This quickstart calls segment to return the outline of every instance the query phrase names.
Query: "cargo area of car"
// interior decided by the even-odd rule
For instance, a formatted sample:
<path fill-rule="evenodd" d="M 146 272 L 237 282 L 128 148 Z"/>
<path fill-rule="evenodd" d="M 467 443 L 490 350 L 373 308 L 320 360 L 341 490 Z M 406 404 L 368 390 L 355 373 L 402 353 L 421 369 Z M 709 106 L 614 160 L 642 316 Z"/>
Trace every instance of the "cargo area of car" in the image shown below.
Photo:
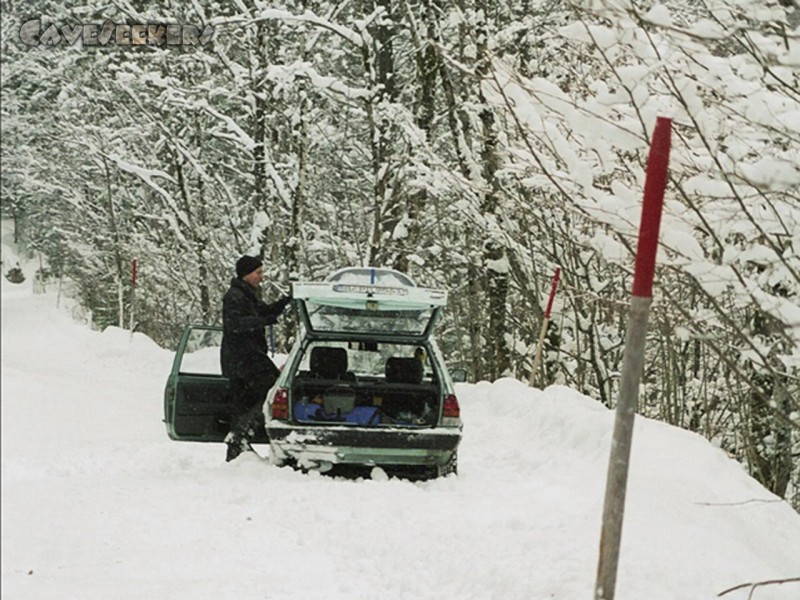
<path fill-rule="evenodd" d="M 434 427 L 439 417 L 441 389 L 431 370 L 426 368 L 425 349 L 411 347 L 402 349 L 413 356 L 383 356 L 388 352 L 398 352 L 400 347 L 396 345 L 382 345 L 380 353 L 376 344 L 374 349 L 357 348 L 351 349 L 342 345 L 317 345 L 309 349 L 307 356 L 293 379 L 291 391 L 293 421 L 307 425 L 344 424 L 364 426 Z M 364 355 L 373 352 L 375 360 L 365 360 Z"/>

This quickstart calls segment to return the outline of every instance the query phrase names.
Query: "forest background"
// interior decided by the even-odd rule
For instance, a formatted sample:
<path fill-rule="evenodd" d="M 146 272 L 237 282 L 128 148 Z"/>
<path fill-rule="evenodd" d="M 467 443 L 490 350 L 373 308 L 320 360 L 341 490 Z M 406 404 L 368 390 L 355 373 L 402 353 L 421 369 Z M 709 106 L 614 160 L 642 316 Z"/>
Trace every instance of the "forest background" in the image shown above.
<path fill-rule="evenodd" d="M 2 212 L 16 222 L 15 234 L 41 261 L 41 285 L 77 296 L 95 326 L 129 325 L 133 308 L 138 329 L 169 348 L 187 322 L 220 323 L 220 301 L 238 254 L 263 253 L 272 299 L 296 279 L 321 279 L 333 269 L 350 265 L 388 266 L 409 273 L 420 285 L 448 288 L 451 299 L 437 337 L 451 365 L 466 368 L 472 381 L 510 376 L 528 380 L 552 273 L 561 267 L 561 285 L 536 385 L 566 384 L 613 408 L 617 392 L 646 157 L 657 115 L 673 118 L 673 145 L 639 413 L 700 433 L 740 460 L 761 483 L 800 510 L 800 10 L 792 0 L 672 0 L 668 2 L 493 0 L 212 1 L 202 0 L 82 2 L 77 8 L 39 1 L 2 3 Z M 214 29 L 210 41 L 179 45 L 69 42 L 70 26 L 175 22 Z M 35 17 L 47 33 L 35 47 L 22 42 L 19 27 Z M 288 318 L 275 331 L 278 346 L 285 349 L 295 333 Z M 136 258 L 138 273 L 134 305 L 130 266 Z"/>

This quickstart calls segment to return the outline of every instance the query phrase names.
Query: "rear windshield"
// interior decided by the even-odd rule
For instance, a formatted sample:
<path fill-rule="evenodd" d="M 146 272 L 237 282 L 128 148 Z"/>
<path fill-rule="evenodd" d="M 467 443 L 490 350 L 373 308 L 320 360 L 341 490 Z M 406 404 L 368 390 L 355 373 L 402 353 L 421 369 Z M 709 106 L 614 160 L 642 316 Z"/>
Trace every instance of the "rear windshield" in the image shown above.
<path fill-rule="evenodd" d="M 356 309 L 317 304 L 307 300 L 306 305 L 312 330 L 322 332 L 365 333 L 363 332 L 388 333 L 399 335 L 413 335 L 418 336 L 423 334 L 433 315 L 433 309 L 413 310 L 382 310 Z"/>

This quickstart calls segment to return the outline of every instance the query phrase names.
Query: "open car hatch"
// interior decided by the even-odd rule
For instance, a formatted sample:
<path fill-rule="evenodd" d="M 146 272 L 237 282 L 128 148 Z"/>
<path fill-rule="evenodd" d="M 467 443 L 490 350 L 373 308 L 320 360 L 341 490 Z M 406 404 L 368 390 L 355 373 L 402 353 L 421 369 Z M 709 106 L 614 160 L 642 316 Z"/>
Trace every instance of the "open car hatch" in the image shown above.
<path fill-rule="evenodd" d="M 446 290 L 417 287 L 407 275 L 389 269 L 367 268 L 348 268 L 335 272 L 323 282 L 297 282 L 293 284 L 293 297 L 297 302 L 301 320 L 309 335 L 313 337 L 344 333 L 367 337 L 377 334 L 390 332 L 396 335 L 422 339 L 429 336 L 447 300 Z"/>

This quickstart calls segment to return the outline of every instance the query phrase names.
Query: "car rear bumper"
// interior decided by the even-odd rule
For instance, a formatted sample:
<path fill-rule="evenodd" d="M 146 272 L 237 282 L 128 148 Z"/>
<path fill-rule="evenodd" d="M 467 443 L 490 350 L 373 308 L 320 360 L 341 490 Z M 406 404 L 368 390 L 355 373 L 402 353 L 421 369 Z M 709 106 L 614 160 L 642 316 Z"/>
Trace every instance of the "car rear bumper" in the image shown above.
<path fill-rule="evenodd" d="M 323 464 L 351 464 L 371 466 L 385 465 L 440 466 L 447 465 L 453 457 L 461 440 L 461 431 L 457 428 L 408 429 L 392 427 L 316 426 L 297 426 L 270 420 L 266 426 L 274 456 L 280 460 L 292 459 L 305 468 Z"/>

